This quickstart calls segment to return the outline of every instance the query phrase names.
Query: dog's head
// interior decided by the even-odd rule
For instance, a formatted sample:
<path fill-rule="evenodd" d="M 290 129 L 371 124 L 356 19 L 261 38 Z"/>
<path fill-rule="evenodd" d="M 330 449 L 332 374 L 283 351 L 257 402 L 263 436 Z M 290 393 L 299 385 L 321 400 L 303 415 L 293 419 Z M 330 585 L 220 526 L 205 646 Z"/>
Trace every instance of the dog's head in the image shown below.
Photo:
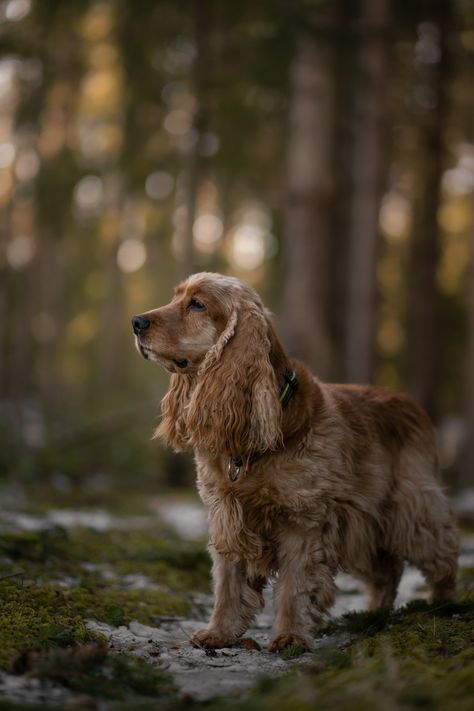
<path fill-rule="evenodd" d="M 232 315 L 236 310 L 241 293 L 245 287 L 236 279 L 216 274 L 200 273 L 191 277 L 177 287 L 170 303 L 160 308 L 132 317 L 132 323 L 137 348 L 144 357 L 160 364 L 172 373 L 196 375 L 206 356 L 219 340 L 228 325 Z"/>
<path fill-rule="evenodd" d="M 281 413 L 276 376 L 270 358 L 274 335 L 268 314 L 255 291 L 235 278 L 209 273 L 200 273 L 192 276 L 176 288 L 172 301 L 164 307 L 135 316 L 132 321 L 137 347 L 143 356 L 160 364 L 173 373 L 170 390 L 162 403 L 163 420 L 156 433 L 177 449 L 193 447 L 215 454 L 247 455 L 274 448 L 281 437 Z"/>

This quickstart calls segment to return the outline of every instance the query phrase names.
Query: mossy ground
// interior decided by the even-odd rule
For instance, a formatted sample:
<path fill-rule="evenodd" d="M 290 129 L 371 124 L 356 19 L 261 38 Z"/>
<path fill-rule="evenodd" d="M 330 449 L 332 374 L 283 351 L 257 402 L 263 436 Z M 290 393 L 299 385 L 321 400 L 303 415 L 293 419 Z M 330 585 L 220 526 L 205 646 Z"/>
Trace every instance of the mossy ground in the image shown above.
<path fill-rule="evenodd" d="M 294 667 L 290 673 L 276 680 L 262 679 L 258 687 L 241 699 L 228 701 L 228 707 L 240 711 L 272 711 L 275 707 L 282 711 L 331 711 L 378 711 L 382 709 L 406 711 L 424 708 L 436 711 L 472 711 L 474 707 L 474 597 L 465 597 L 460 603 L 437 603 L 415 602 L 396 612 L 382 611 L 378 613 L 351 613 L 334 622 L 326 631 L 346 633 L 346 641 L 338 645 L 317 651 L 308 665 Z M 217 711 L 220 705 L 212 702 L 207 708 Z"/>
<path fill-rule="evenodd" d="M 218 711 L 224 707 L 242 711 L 311 711 L 373 711 L 408 711 L 422 708 L 437 711 L 474 711 L 474 568 L 464 568 L 461 573 L 461 594 L 458 603 L 429 604 L 417 601 L 396 612 L 351 613 L 329 624 L 323 632 L 328 643 L 314 654 L 308 664 L 298 665 L 299 648 L 287 649 L 281 656 L 296 663 L 291 672 L 277 679 L 264 679 L 253 689 L 238 697 L 215 700 L 200 704 L 182 700 L 167 673 L 160 668 L 159 654 L 154 666 L 128 655 L 110 653 L 102 639 L 87 628 L 86 620 L 93 618 L 115 626 L 135 620 L 154 625 L 160 616 L 190 616 L 193 592 L 209 590 L 209 561 L 202 544 L 184 544 L 158 524 L 144 530 L 96 532 L 81 527 L 69 531 L 57 527 L 36 533 L 22 532 L 0 535 L 0 668 L 52 680 L 76 692 L 107 700 L 107 709 L 154 710 L 158 698 L 161 710 L 180 711 L 190 708 Z M 151 584 L 143 589 L 129 589 L 123 584 L 124 576 L 135 573 L 147 576 Z M 47 705 L 28 705 L 0 700 L 0 710 L 47 709 Z"/>
<path fill-rule="evenodd" d="M 89 588 L 95 585 L 106 585 L 101 571 L 106 566 L 109 572 L 118 576 L 134 573 L 148 576 L 151 581 L 172 592 L 175 599 L 177 590 L 185 594 L 194 589 L 209 589 L 209 557 L 202 544 L 184 543 L 158 526 L 150 526 L 145 529 L 101 532 L 83 528 L 69 530 L 59 527 L 50 528 L 36 532 L 24 532 L 6 533 L 0 535 L 0 560 L 5 574 L 21 573 L 27 578 L 46 583 L 59 582 L 73 578 L 82 586 Z"/>
<path fill-rule="evenodd" d="M 116 626 L 136 620 L 145 624 L 154 624 L 162 616 L 187 616 L 191 614 L 193 593 L 209 590 L 209 558 L 202 545 L 185 544 L 155 523 L 146 529 L 102 532 L 79 528 L 68 531 L 58 527 L 35 532 L 17 532 L 0 535 L 0 669 L 16 673 L 26 673 L 53 680 L 71 689 L 103 698 L 119 699 L 138 696 L 171 697 L 175 692 L 169 676 L 156 666 L 152 666 L 132 656 L 111 654 L 99 636 L 88 629 L 85 621 L 95 619 Z M 148 580 L 143 589 L 131 589 L 124 581 L 129 574 L 147 575 Z M 9 708 L 6 700 L 0 708 Z M 10 708 L 21 708 L 13 703 Z"/>
<path fill-rule="evenodd" d="M 104 643 L 95 641 L 82 645 L 71 646 L 62 649 L 58 648 L 27 653 L 22 657 L 23 671 L 38 679 L 45 679 L 59 683 L 68 689 L 89 696 L 89 703 L 95 697 L 118 700 L 132 696 L 160 698 L 173 698 L 176 694 L 176 688 L 169 674 L 158 666 L 154 666 L 138 658 L 122 653 L 114 653 L 109 651 Z"/>
<path fill-rule="evenodd" d="M 198 711 L 219 711 L 224 708 L 240 711 L 341 711 L 417 711 L 422 708 L 437 711 L 471 711 L 474 707 L 474 599 L 466 598 L 459 603 L 429 605 L 423 602 L 413 603 L 394 613 L 350 613 L 336 622 L 338 632 L 346 633 L 344 642 L 319 649 L 307 665 L 297 665 L 287 674 L 277 679 L 263 678 L 256 687 L 240 697 L 218 699 L 199 704 L 168 696 L 159 704 L 163 711 L 183 711 L 192 707 Z M 113 702 L 114 710 L 150 711 L 156 707 L 156 697 L 148 701 L 142 696 L 141 702 Z M 23 707 L 0 704 L 0 709 L 20 711 Z"/>

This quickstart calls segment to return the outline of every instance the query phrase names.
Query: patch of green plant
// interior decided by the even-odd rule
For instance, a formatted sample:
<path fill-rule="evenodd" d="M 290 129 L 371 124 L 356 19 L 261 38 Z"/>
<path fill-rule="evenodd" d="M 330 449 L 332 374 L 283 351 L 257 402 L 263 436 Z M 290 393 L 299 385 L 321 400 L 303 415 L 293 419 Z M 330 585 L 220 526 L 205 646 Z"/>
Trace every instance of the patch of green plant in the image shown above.
<path fill-rule="evenodd" d="M 70 646 L 87 642 L 98 637 L 86 627 L 86 620 L 95 619 L 115 626 L 137 620 L 145 624 L 153 624 L 157 616 L 186 615 L 190 613 L 191 607 L 189 600 L 169 592 L 150 590 L 125 590 L 96 586 L 88 587 L 60 588 L 50 585 L 38 586 L 34 584 L 20 585 L 7 580 L 0 581 L 0 624 L 2 644 L 0 648 L 0 668 L 11 670 L 19 656 L 27 650 Z"/>
<path fill-rule="evenodd" d="M 404 707 L 427 708 L 431 708 L 434 702 L 432 691 L 429 689 L 415 684 L 404 689 L 399 693 L 398 698 L 399 703 Z"/>
<path fill-rule="evenodd" d="M 350 655 L 347 651 L 336 648 L 326 648 L 317 651 L 314 656 L 315 661 L 315 665 L 321 669 L 342 669 L 349 668 L 352 664 L 352 660 Z"/>
<path fill-rule="evenodd" d="M 26 531 L 11 533 L 4 533 L 0 535 L 0 554 L 8 557 L 14 561 L 38 562 L 44 563 L 51 559 L 62 558 L 67 558 L 69 551 L 69 538 L 67 533 L 62 527 L 54 527 L 34 532 Z"/>
<path fill-rule="evenodd" d="M 339 646 L 341 635 L 336 633 L 331 647 L 331 638 L 325 640 L 325 646 L 314 653 L 312 663 L 308 665 L 297 665 L 285 676 L 275 679 L 264 679 L 241 699 L 224 703 L 210 702 L 208 710 L 217 711 L 224 706 L 239 711 L 270 711 L 277 708 L 282 711 L 311 711 L 377 711 L 386 707 L 394 711 L 414 711 L 425 708 L 434 711 L 472 711 L 474 694 L 474 598 L 466 596 L 457 602 L 441 602 L 430 604 L 418 600 L 392 613 L 351 613 L 332 623 L 333 631 L 351 633 L 342 650 Z"/>
<path fill-rule="evenodd" d="M 119 699 L 131 694 L 135 694 L 157 698 L 172 696 L 175 692 L 175 687 L 170 676 L 167 672 L 140 659 L 129 655 L 108 653 L 105 646 L 97 644 L 90 644 L 68 650 L 53 650 L 33 661 L 29 673 L 37 677 L 53 680 L 73 690 L 99 697 Z"/>
<path fill-rule="evenodd" d="M 58 711 L 58 706 L 44 703 L 33 703 L 0 699 L 0 711 Z"/>
<path fill-rule="evenodd" d="M 466 590 L 469 590 L 470 592 L 474 592 L 474 567 L 469 567 L 465 568 L 461 568 L 459 572 L 459 576 L 460 582 Z"/>
<path fill-rule="evenodd" d="M 151 528 L 144 529 L 135 529 L 124 531 L 113 530 L 103 533 L 84 528 L 76 529 L 70 532 L 71 549 L 70 553 L 76 560 L 108 565 L 118 574 L 140 573 L 149 577 L 152 581 L 176 590 L 208 590 L 210 583 L 210 558 L 203 546 L 192 543 L 183 542 L 169 534 L 165 536 L 162 530 Z"/>
<path fill-rule="evenodd" d="M 363 634 L 367 636 L 373 635 L 382 630 L 387 626 L 391 615 L 391 609 L 382 609 L 372 611 L 350 612 L 343 616 L 339 627 L 350 633 L 357 634 Z"/>
<path fill-rule="evenodd" d="M 0 668 L 11 671 L 19 657 L 25 650 L 40 649 L 84 643 L 97 639 L 97 635 L 88 630 L 82 615 L 63 591 L 51 587 L 19 586 L 8 581 L 0 581 L 0 626 L 2 643 L 0 647 Z"/>
<path fill-rule="evenodd" d="M 0 555 L 10 561 L 10 572 L 22 571 L 27 577 L 47 581 L 62 581 L 65 577 L 77 579 L 80 584 L 90 585 L 99 584 L 101 579 L 100 566 L 105 566 L 117 575 L 138 574 L 148 576 L 151 581 L 170 591 L 185 592 L 199 590 L 208 591 L 210 586 L 210 558 L 203 547 L 190 543 L 184 543 L 171 535 L 165 534 L 159 525 L 145 530 L 108 531 L 100 532 L 81 527 L 67 531 L 59 526 L 34 532 L 14 532 L 0 535 Z"/>
<path fill-rule="evenodd" d="M 280 653 L 280 657 L 286 661 L 294 659 L 300 656 L 306 652 L 306 648 L 301 645 L 294 643 L 285 647 Z"/>
<path fill-rule="evenodd" d="M 39 588 L 33 585 L 22 587 L 11 586 L 6 592 L 4 584 L 0 584 L 0 600 L 2 604 L 0 611 L 1 636 L 3 645 L 0 651 L 0 669 L 9 669 L 17 656 L 25 649 L 75 644 L 96 637 L 84 624 L 89 620 L 104 622 L 115 627 L 128 624 L 135 620 L 141 623 L 154 626 L 160 617 L 185 617 L 191 614 L 192 606 L 190 600 L 170 592 L 150 590 L 125 590 L 101 587 L 78 587 L 67 589 L 44 585 Z"/>
<path fill-rule="evenodd" d="M 362 637 L 371 637 L 390 626 L 401 623 L 410 615 L 418 613 L 425 615 L 432 615 L 436 617 L 451 617 L 456 614 L 460 615 L 474 610 L 474 599 L 468 596 L 458 601 L 442 600 L 429 603 L 424 600 L 413 600 L 403 607 L 396 610 L 382 609 L 371 611 L 350 612 L 334 620 L 329 621 L 321 632 L 325 634 L 334 634 L 338 632 L 344 632 Z"/>
<path fill-rule="evenodd" d="M 152 624 L 160 616 L 185 616 L 191 613 L 191 600 L 184 596 L 161 590 L 137 589 L 128 590 L 102 585 L 103 586 L 75 587 L 64 591 L 64 595 L 69 599 L 76 610 L 86 619 L 95 619 L 116 626 L 136 620 L 144 624 Z"/>

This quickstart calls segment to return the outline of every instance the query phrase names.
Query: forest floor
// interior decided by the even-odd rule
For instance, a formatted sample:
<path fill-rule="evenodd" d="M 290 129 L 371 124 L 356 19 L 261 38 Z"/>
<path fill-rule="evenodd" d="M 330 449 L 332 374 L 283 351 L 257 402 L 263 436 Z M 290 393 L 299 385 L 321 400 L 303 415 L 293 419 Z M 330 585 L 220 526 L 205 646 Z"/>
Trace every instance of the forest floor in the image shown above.
<path fill-rule="evenodd" d="M 333 709 L 428 709 L 474 711 L 474 530 L 468 525 L 463 533 L 459 602 L 428 605 L 423 580 L 417 570 L 406 569 L 394 612 L 363 613 L 365 597 L 359 583 L 347 575 L 338 575 L 339 593 L 329 621 L 317 639 L 312 654 L 292 647 L 277 655 L 266 651 L 272 624 L 271 587 L 266 592 L 266 605 L 240 646 L 210 652 L 190 646 L 189 634 L 206 623 L 211 608 L 210 565 L 205 548 L 205 517 L 198 502 L 190 498 L 148 499 L 146 506 L 133 504 L 137 513 L 81 508 L 45 507 L 38 496 L 36 508 L 16 493 L 5 491 L 0 512 L 0 709 L 96 708 L 101 709 L 154 709 L 158 698 L 162 709 L 234 707 L 240 709 Z"/>

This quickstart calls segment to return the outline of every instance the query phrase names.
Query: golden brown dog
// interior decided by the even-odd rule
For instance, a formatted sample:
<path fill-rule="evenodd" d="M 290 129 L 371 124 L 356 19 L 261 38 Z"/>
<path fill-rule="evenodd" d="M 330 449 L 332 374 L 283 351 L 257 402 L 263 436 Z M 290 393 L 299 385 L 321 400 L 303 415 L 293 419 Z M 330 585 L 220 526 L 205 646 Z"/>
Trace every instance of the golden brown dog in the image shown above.
<path fill-rule="evenodd" d="M 313 635 L 334 601 L 336 571 L 343 569 L 368 584 L 371 608 L 392 606 L 405 560 L 422 570 L 435 598 L 454 596 L 458 549 L 457 533 L 449 506 L 437 480 L 437 458 L 433 428 L 426 414 L 408 397 L 375 387 L 327 384 L 318 381 L 301 363 L 289 359 L 277 338 L 269 316 L 256 292 L 235 278 L 200 272 L 178 286 L 170 304 L 133 318 L 137 346 L 143 356 L 172 371 L 170 388 L 162 403 L 163 418 L 156 434 L 177 451 L 194 449 L 199 493 L 209 512 L 209 549 L 213 560 L 214 608 L 208 627 L 194 634 L 193 643 L 210 647 L 228 647 L 241 636 L 263 605 L 262 589 L 270 576 L 276 575 L 274 635 L 269 648 L 276 652 L 292 642 L 311 648 Z"/>

